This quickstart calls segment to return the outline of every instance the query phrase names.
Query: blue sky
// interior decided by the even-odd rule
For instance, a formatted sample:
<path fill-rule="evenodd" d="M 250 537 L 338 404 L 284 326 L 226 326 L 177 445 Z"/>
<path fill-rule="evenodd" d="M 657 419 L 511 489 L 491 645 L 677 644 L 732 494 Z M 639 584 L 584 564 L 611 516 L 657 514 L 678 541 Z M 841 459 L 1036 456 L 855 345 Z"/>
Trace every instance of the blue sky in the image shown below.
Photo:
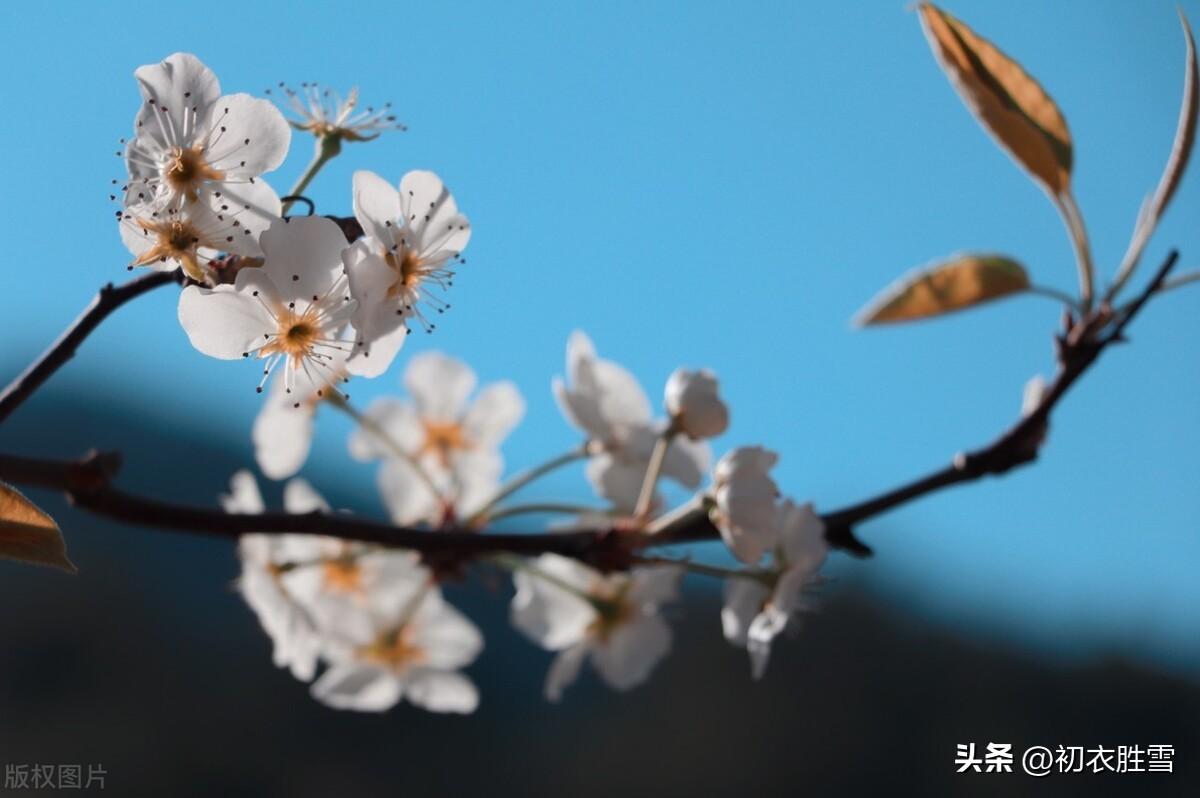
<path fill-rule="evenodd" d="M 451 298 L 454 308 L 434 336 L 413 338 L 407 353 L 435 347 L 471 361 L 484 380 L 512 378 L 527 396 L 529 415 L 505 451 L 516 468 L 574 443 L 548 392 L 570 330 L 580 328 L 641 378 L 653 397 L 676 365 L 710 366 L 720 374 L 735 420 L 716 448 L 762 442 L 783 453 L 777 476 L 787 492 L 831 509 L 940 466 L 956 451 L 983 443 L 1016 416 L 1024 381 L 1052 367 L 1050 338 L 1059 310 L 1043 298 L 1020 299 L 921 326 L 855 332 L 847 320 L 875 292 L 912 267 L 966 248 L 1007 253 L 1025 262 L 1038 281 L 1067 290 L 1075 286 L 1071 250 L 1047 198 L 991 143 L 955 97 L 903 3 L 357 3 L 352 6 L 267 2 L 177 7 L 135 2 L 116 10 L 97 4 L 29 4 L 7 10 L 0 54 L 11 117 L 0 133 L 9 190 L 0 195 L 11 243 L 3 299 L 9 367 L 44 347 L 105 281 L 124 279 L 127 257 L 112 223 L 107 184 L 123 170 L 113 154 L 138 105 L 132 70 L 181 49 L 195 52 L 217 72 L 225 90 L 258 92 L 280 80 L 360 87 L 365 103 L 391 100 L 411 131 L 347 149 L 309 191 L 323 213 L 349 213 L 349 174 L 367 167 L 393 180 L 412 167 L 439 171 L 472 221 L 475 234 Z M 1061 649 L 1118 645 L 1163 661 L 1200 663 L 1200 537 L 1197 295 L 1180 292 L 1157 301 L 1132 329 L 1133 345 L 1111 353 L 1062 405 L 1041 463 L 1008 477 L 930 497 L 861 528 L 879 554 L 871 564 L 838 561 L 835 571 L 961 625 L 982 627 Z M 1025 64 L 1064 109 L 1076 143 L 1075 185 L 1103 275 L 1120 259 L 1140 200 L 1154 187 L 1170 146 L 1181 92 L 1184 47 L 1173 3 L 959 2 L 948 7 Z M 87 343 L 70 370 L 111 400 L 127 397 L 186 423 L 220 406 L 246 434 L 259 400 L 249 364 L 212 361 L 193 351 L 175 320 L 174 298 L 166 290 L 126 308 Z M 1178 244 L 1186 267 L 1200 266 L 1200 176 L 1190 174 L 1146 256 L 1150 264 Z M 344 470 L 344 423 L 325 417 L 308 475 L 316 482 L 371 477 L 369 468 Z M 297 135 L 291 160 L 269 181 L 282 193 L 307 162 L 311 144 Z M 396 388 L 401 361 L 390 376 L 352 386 L 356 404 Z M 578 474 L 563 474 L 540 497 L 585 496 Z M 1183 7 L 1200 22 L 1200 3 Z"/>

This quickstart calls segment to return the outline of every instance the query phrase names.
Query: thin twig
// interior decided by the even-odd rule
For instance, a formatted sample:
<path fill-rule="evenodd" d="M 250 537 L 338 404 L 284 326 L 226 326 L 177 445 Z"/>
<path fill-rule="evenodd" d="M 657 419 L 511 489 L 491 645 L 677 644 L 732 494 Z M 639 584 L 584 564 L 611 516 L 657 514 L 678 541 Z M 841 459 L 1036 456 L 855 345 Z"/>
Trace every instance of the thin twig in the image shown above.
<path fill-rule="evenodd" d="M 0 424 L 40 386 L 65 363 L 73 357 L 79 345 L 108 315 L 125 303 L 160 286 L 182 282 L 182 273 L 178 269 L 172 272 L 153 272 L 142 275 L 118 286 L 109 283 L 101 289 L 91 303 L 67 330 L 27 369 L 10 383 L 0 394 Z"/>

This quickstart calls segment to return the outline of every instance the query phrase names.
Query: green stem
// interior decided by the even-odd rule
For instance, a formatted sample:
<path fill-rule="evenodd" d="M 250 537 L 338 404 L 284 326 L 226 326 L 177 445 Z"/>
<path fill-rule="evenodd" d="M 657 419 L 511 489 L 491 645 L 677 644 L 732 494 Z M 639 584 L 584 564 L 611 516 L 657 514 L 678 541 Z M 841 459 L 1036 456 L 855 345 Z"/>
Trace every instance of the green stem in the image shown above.
<path fill-rule="evenodd" d="M 400 446 L 376 421 L 358 411 L 337 391 L 326 391 L 324 398 L 326 402 L 347 415 L 363 428 L 374 436 L 397 458 L 407 463 L 440 503 L 446 505 L 446 500 L 437 487 L 432 478 L 420 463 Z"/>
<path fill-rule="evenodd" d="M 561 467 L 588 456 L 588 447 L 585 443 L 516 475 L 503 485 L 491 499 L 465 521 L 467 526 L 477 525 L 480 521 L 495 517 L 489 514 L 493 507 L 523 487 L 545 475 Z"/>
<path fill-rule="evenodd" d="M 337 136 L 319 136 L 316 141 L 314 156 L 310 164 L 285 196 L 293 197 L 301 195 L 327 162 L 331 160 L 341 152 L 341 138 Z M 295 200 L 287 200 L 282 205 L 281 214 L 287 214 Z"/>

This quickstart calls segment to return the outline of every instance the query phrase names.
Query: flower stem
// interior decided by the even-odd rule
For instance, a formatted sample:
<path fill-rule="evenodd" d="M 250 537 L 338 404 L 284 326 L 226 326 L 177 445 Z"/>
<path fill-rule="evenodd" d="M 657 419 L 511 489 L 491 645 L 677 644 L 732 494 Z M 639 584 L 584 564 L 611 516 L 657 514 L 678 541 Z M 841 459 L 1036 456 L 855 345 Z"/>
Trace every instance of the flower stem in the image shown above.
<path fill-rule="evenodd" d="M 634 513 L 634 517 L 641 522 L 648 520 L 652 507 L 655 492 L 667 451 L 677 431 L 673 424 L 667 427 L 659 437 L 652 452 Z"/>
<path fill-rule="evenodd" d="M 491 499 L 465 521 L 467 526 L 473 526 L 484 520 L 499 517 L 490 513 L 493 507 L 523 487 L 545 475 L 561 467 L 588 456 L 588 447 L 585 443 L 518 474 L 505 483 Z"/>
<path fill-rule="evenodd" d="M 700 563 L 689 560 L 679 560 L 663 557 L 644 557 L 637 560 L 637 564 L 653 566 L 670 566 L 681 567 L 689 573 L 723 579 L 730 578 L 751 580 L 765 583 L 772 583 L 776 576 L 772 571 L 760 569 L 732 569 Z"/>
<path fill-rule="evenodd" d="M 444 505 L 447 503 L 431 477 L 421 464 L 412 455 L 407 452 L 389 435 L 387 431 L 374 420 L 358 411 L 337 391 L 325 392 L 324 401 L 347 415 L 381 442 L 397 458 L 408 464 L 440 503 Z"/>
<path fill-rule="evenodd" d="M 292 197 L 301 195 L 327 162 L 333 159 L 341 151 L 341 142 L 338 136 L 319 136 L 316 141 L 314 156 L 310 164 L 285 196 Z M 286 215 L 296 200 L 290 199 L 283 202 L 281 212 Z"/>

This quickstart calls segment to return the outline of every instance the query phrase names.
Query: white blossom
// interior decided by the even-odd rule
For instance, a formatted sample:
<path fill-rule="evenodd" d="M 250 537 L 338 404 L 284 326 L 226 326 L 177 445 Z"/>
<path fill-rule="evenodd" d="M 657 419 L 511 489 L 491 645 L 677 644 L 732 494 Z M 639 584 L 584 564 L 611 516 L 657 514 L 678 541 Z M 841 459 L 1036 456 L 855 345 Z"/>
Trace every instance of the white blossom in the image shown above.
<path fill-rule="evenodd" d="M 207 196 L 181 210 L 177 208 L 157 208 L 151 203 L 140 203 L 118 213 L 119 229 L 122 240 L 134 256 L 129 268 L 145 266 L 157 271 L 172 271 L 179 266 L 191 280 L 212 285 L 215 281 L 210 265 L 222 252 L 251 257 L 262 255 L 258 236 L 247 226 L 242 224 L 239 211 L 211 196 Z"/>
<path fill-rule="evenodd" d="M 276 377 L 253 424 L 252 433 L 256 462 L 264 474 L 273 479 L 284 479 L 297 473 L 307 459 L 310 451 L 317 407 L 329 391 L 338 391 L 338 385 L 346 379 L 345 364 L 347 352 L 331 348 L 328 368 L 311 375 L 302 370 L 294 372 L 294 382 L 289 391 L 284 373 Z"/>
<path fill-rule="evenodd" d="M 368 106 L 360 109 L 357 88 L 352 88 L 344 98 L 334 90 L 322 87 L 315 83 L 301 83 L 299 92 L 280 82 L 279 88 L 287 98 L 287 106 L 296 116 L 288 122 L 295 129 L 309 132 L 319 138 L 332 137 L 348 141 L 369 141 L 390 130 L 402 131 L 406 129 L 392 113 L 390 102 L 378 108 Z"/>
<path fill-rule="evenodd" d="M 144 102 L 136 117 L 134 137 L 127 143 L 124 154 L 130 178 L 126 190 L 126 206 L 150 205 L 159 210 L 176 210 L 190 218 L 196 206 L 218 209 L 226 205 L 228 214 L 256 235 L 280 213 L 280 199 L 259 176 L 281 165 L 289 146 L 291 133 L 286 121 L 273 103 L 244 94 L 222 95 L 216 76 L 192 54 L 177 53 L 158 64 L 145 65 L 135 71 Z"/>
<path fill-rule="evenodd" d="M 749 651 L 754 679 L 760 678 L 765 671 L 773 639 L 786 628 L 796 612 L 808 608 L 803 591 L 818 582 L 817 575 L 827 556 L 829 549 L 824 537 L 824 525 L 810 504 L 797 505 L 788 500 L 781 504 L 778 511 L 779 544 L 774 553 L 775 560 L 770 586 L 757 579 L 740 577 L 727 580 L 725 588 L 725 602 L 721 615 L 724 636 L 731 642 Z"/>
<path fill-rule="evenodd" d="M 282 365 L 285 392 L 294 389 L 302 373 L 310 384 L 335 383 L 338 377 L 336 369 L 349 345 L 339 337 L 355 309 L 339 259 L 346 240 L 337 224 L 320 216 L 275 221 L 260 239 L 266 257 L 263 266 L 240 269 L 232 285 L 222 284 L 211 289 L 191 285 L 181 292 L 178 317 L 193 346 L 204 354 L 223 359 L 249 358 L 252 354 L 265 360 L 259 391 L 275 367 Z"/>
<path fill-rule="evenodd" d="M 574 560 L 551 553 L 530 560 L 513 574 L 516 591 L 509 614 L 515 627 L 538 645 L 557 654 L 546 677 L 545 692 L 548 701 L 560 701 L 563 690 L 577 678 L 584 659 L 590 659 L 595 670 L 608 685 L 618 690 L 628 690 L 644 682 L 671 647 L 672 631 L 659 614 L 659 607 L 677 598 L 682 569 L 672 566 L 636 568 L 627 574 L 604 575 Z"/>
<path fill-rule="evenodd" d="M 452 285 L 455 264 L 461 262 L 461 255 L 472 233 L 467 218 L 459 212 L 453 198 L 437 175 L 428 171 L 410 171 L 400 180 L 399 191 L 374 172 L 358 171 L 353 177 L 353 209 L 365 233 L 345 253 L 345 267 L 359 305 L 354 322 L 359 338 L 348 365 L 352 373 L 372 377 L 384 372 L 406 340 L 409 319 L 415 319 L 429 332 L 436 326 L 430 314 L 440 314 L 451 306 L 440 296 Z"/>
<path fill-rule="evenodd" d="M 383 459 L 377 483 L 394 523 L 440 522 L 443 509 L 438 495 L 414 472 L 414 462 L 432 479 L 442 497 L 451 502 L 460 516 L 468 515 L 492 496 L 497 489 L 504 465 L 499 446 L 524 415 L 525 404 L 517 388 L 507 380 L 486 385 L 471 399 L 478 378 L 466 363 L 438 352 L 424 352 L 410 359 L 402 380 L 411 399 L 381 398 L 368 407 L 364 415 L 384 432 L 384 438 L 362 425 L 351 435 L 350 452 L 358 460 Z M 399 447 L 404 456 L 400 458 L 390 445 Z"/>
<path fill-rule="evenodd" d="M 595 491 L 620 510 L 631 511 L 636 505 L 655 444 L 665 426 L 653 420 L 650 402 L 635 377 L 620 365 L 597 357 L 592 341 L 580 330 L 570 335 L 567 347 L 567 381 L 555 377 L 552 387 L 560 408 L 567 420 L 582 431 L 598 450 L 586 466 L 586 474 Z M 707 444 L 676 437 L 668 448 L 661 473 L 692 489 L 698 487 L 709 462 L 710 454 Z"/>
<path fill-rule="evenodd" d="M 426 583 L 405 591 L 372 594 L 363 617 L 367 623 L 342 626 L 324 656 L 331 665 L 312 686 L 313 697 L 334 708 L 376 712 L 387 710 L 403 699 L 432 712 L 472 713 L 478 704 L 478 693 L 472 681 L 457 670 L 471 663 L 483 648 L 483 639 L 477 627 L 445 601 L 436 586 Z"/>
<path fill-rule="evenodd" d="M 720 397 L 718 382 L 714 373 L 706 369 L 695 371 L 680 368 L 671 374 L 665 388 L 665 405 L 679 431 L 693 439 L 701 439 L 715 437 L 725 432 L 729 422 L 729 410 Z"/>
<path fill-rule="evenodd" d="M 757 563 L 766 551 L 775 546 L 778 538 L 777 511 L 778 488 L 769 472 L 779 458 L 774 452 L 756 446 L 737 448 L 724 455 L 715 466 L 710 496 L 716 503 L 711 515 L 724 541 L 737 558 L 749 564 Z"/>

